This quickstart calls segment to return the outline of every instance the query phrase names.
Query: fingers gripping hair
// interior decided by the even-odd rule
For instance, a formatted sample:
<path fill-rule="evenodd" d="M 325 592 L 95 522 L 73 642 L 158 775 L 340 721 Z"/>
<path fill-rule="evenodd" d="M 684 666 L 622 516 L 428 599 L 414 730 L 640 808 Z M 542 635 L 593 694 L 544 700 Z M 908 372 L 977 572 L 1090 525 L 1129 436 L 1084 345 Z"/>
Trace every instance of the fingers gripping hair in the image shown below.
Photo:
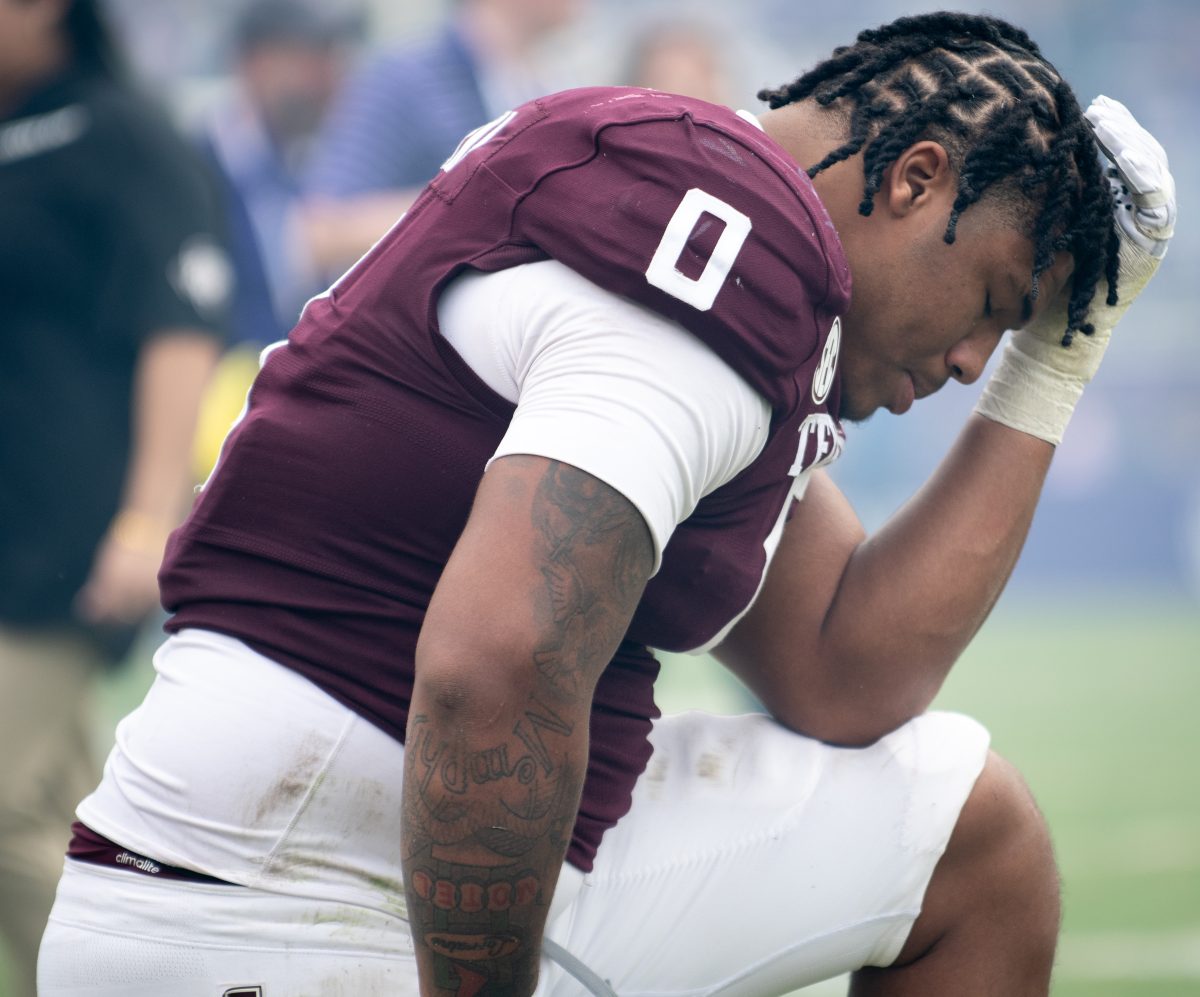
<path fill-rule="evenodd" d="M 859 212 L 869 216 L 887 168 L 913 143 L 927 137 L 943 144 L 958 174 L 958 188 L 945 231 L 945 242 L 953 243 L 959 216 L 990 191 L 1020 215 L 1035 244 L 1033 286 L 1062 249 L 1074 255 L 1075 269 L 1063 345 L 1078 331 L 1091 333 L 1086 311 L 1102 275 L 1107 280 L 1109 304 L 1116 302 L 1117 236 L 1109 191 L 1101 170 L 1092 133 L 1071 89 L 1024 31 L 992 17 L 943 12 L 899 19 L 881 28 L 860 32 L 854 45 L 837 48 L 831 58 L 781 88 L 757 94 L 773 108 L 809 98 L 847 116 L 847 141 L 807 170 L 811 177 L 861 152 L 866 181 Z"/>

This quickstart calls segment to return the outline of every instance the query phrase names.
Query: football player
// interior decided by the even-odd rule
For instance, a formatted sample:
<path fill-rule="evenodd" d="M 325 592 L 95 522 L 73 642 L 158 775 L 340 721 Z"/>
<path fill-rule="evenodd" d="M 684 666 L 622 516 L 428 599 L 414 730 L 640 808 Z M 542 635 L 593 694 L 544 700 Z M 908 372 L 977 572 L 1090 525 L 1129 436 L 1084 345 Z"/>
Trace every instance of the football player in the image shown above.
<path fill-rule="evenodd" d="M 773 108 L 760 117 L 646 89 L 577 89 L 519 107 L 467 137 L 405 217 L 271 351 L 189 521 L 174 536 L 160 577 L 170 630 L 146 702 L 123 722 L 101 786 L 85 800 L 41 957 L 43 995 L 128 994 L 135 980 L 169 980 L 168 992 L 455 994 L 580 993 L 778 994 L 850 970 L 855 995 L 1047 993 L 1059 921 L 1057 876 L 1045 825 L 1017 772 L 989 751 L 986 731 L 968 718 L 923 711 L 996 600 L 1022 545 L 1052 454 L 1119 316 L 1154 271 L 1174 222 L 1173 188 L 1162 150 L 1120 104 L 1100 98 L 1086 110 L 1024 31 L 990 18 L 940 12 L 871 30 L 790 85 L 762 94 Z M 952 379 L 972 383 L 1008 329 L 1017 329 L 973 416 L 925 490 L 871 538 L 823 470 L 843 448 L 841 424 L 885 407 L 899 414 Z M 770 716 L 657 718 L 652 648 L 714 651 L 760 697 Z"/>

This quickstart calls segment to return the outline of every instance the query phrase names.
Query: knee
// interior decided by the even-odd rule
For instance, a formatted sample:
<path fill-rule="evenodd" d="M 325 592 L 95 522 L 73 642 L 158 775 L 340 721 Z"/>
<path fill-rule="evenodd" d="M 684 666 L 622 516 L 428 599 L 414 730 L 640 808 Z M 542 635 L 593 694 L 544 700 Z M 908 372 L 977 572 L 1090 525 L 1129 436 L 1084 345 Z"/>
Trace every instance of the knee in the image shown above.
<path fill-rule="evenodd" d="M 1017 926 L 1030 944 L 1046 950 L 1052 958 L 1060 927 L 1061 907 L 1060 880 L 1048 825 L 1023 777 L 1013 765 L 994 752 L 989 752 L 985 765 L 963 809 L 941 864 L 957 881 L 957 888 L 964 890 L 994 927 L 1011 931 Z"/>
<path fill-rule="evenodd" d="M 907 963 L 956 939 L 958 949 L 994 953 L 1006 973 L 1025 972 L 1032 978 L 1047 978 L 1054 958 L 1060 923 L 1060 882 L 1047 824 L 1022 776 L 1010 763 L 991 751 L 964 808 L 926 891 L 921 912 L 897 965 Z"/>
<path fill-rule="evenodd" d="M 1004 857 L 1018 861 L 1032 873 L 1057 875 L 1050 834 L 1046 821 L 1022 775 L 1011 763 L 993 751 L 989 751 L 983 768 L 965 804 L 950 845 L 997 859 Z"/>

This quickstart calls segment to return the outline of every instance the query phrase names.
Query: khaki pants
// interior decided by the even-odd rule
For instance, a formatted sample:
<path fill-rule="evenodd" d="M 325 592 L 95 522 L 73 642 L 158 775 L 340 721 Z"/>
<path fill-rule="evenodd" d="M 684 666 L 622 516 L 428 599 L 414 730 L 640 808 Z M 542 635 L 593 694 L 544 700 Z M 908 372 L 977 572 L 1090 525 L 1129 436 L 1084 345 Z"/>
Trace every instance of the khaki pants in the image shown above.
<path fill-rule="evenodd" d="M 76 803 L 96 785 L 99 771 L 91 747 L 91 708 L 93 687 L 100 668 L 99 656 L 82 638 L 55 633 L 14 632 L 0 627 L 0 935 L 7 947 L 12 975 L 10 997 L 34 997 L 37 950 L 61 873 Z"/>

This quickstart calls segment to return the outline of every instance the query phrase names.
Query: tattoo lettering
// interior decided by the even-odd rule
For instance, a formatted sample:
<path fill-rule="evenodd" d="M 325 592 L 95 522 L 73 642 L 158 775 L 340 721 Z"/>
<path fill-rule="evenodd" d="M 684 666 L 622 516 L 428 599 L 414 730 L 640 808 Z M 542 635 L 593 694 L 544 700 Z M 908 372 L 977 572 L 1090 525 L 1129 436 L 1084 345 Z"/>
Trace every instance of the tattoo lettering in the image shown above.
<path fill-rule="evenodd" d="M 526 709 L 523 717 L 514 728 L 514 732 L 526 746 L 535 760 L 540 764 L 546 776 L 553 774 L 553 762 L 549 751 L 541 735 L 543 730 L 568 738 L 574 729 L 550 707 L 540 702 L 534 697 L 530 708 Z"/>
<path fill-rule="evenodd" d="M 519 939 L 510 935 L 479 934 L 473 935 L 438 932 L 430 932 L 425 937 L 426 944 L 437 954 L 454 959 L 469 960 L 497 959 L 516 952 L 521 944 Z"/>
<path fill-rule="evenodd" d="M 409 913 L 415 935 L 430 953 L 435 982 L 446 991 L 464 994 L 506 995 L 530 987 L 536 968 L 529 939 L 538 937 L 549 899 L 538 874 L 527 866 L 481 867 L 439 858 L 430 852 L 416 859 L 407 887 Z"/>
<path fill-rule="evenodd" d="M 486 910 L 494 913 L 532 904 L 537 900 L 541 891 L 539 879 L 529 870 L 517 880 L 499 879 L 489 882 L 466 880 L 459 883 L 437 878 L 430 869 L 420 868 L 412 875 L 412 888 L 416 896 L 429 901 L 436 909 L 448 911 L 455 910 L 467 913 L 476 913 Z"/>
<path fill-rule="evenodd" d="M 512 741 L 472 751 L 435 733 L 426 715 L 412 717 L 405 757 L 410 773 L 405 808 L 435 843 L 448 846 L 472 840 L 507 859 L 524 853 L 546 830 L 546 816 L 578 788 L 561 782 L 562 762 L 546 736 L 571 738 L 575 727 L 535 698 L 514 727 Z M 481 795 L 472 790 L 489 786 L 494 792 Z M 518 818 L 517 827 L 507 818 Z"/>
<path fill-rule="evenodd" d="M 438 991 L 468 997 L 528 993 L 537 977 L 537 949 L 555 879 L 567 847 L 583 784 L 585 731 L 576 728 L 586 714 L 594 686 L 624 633 L 651 568 L 652 550 L 646 525 L 632 504 L 603 483 L 570 465 L 552 464 L 538 484 L 531 508 L 542 583 L 530 605 L 539 635 L 532 653 L 535 683 L 524 701 L 510 704 L 504 733 L 434 723 L 428 714 L 410 716 L 405 755 L 404 834 L 406 895 L 413 932 L 423 964 Z"/>

